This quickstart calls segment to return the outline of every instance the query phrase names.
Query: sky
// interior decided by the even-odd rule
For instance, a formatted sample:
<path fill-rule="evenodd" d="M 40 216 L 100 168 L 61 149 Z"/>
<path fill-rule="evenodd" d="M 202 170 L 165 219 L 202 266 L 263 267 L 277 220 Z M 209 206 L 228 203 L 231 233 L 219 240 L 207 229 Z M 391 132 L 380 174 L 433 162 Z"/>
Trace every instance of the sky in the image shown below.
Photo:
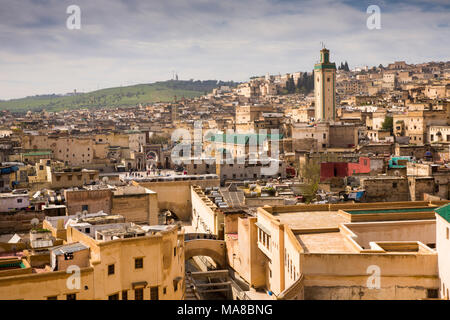
<path fill-rule="evenodd" d="M 386 65 L 395 61 L 414 63 L 450 60 L 450 0 L 407 0 L 403 1 L 373 0 L 303 0 L 48 0 L 0 0 L 0 99 L 10 99 L 39 94 L 62 94 L 73 91 L 86 92 L 104 88 L 169 80 L 175 70 L 180 79 L 221 80 L 247 81 L 251 76 L 312 70 L 319 57 L 322 41 L 330 51 L 330 60 L 338 64 L 347 61 L 350 67 Z M 69 5 L 77 5 L 81 10 L 80 29 L 67 29 L 66 22 L 71 15 L 66 12 Z M 365 12 L 371 4 L 380 7 L 380 29 L 369 29 L 366 22 L 372 13 Z"/>

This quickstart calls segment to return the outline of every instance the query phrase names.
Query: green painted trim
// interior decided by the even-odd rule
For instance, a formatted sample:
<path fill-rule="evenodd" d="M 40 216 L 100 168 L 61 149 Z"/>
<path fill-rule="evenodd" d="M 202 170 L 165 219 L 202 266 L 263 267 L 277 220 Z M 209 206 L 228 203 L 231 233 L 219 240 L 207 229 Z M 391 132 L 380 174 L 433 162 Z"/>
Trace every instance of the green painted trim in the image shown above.
<path fill-rule="evenodd" d="M 317 64 L 314 66 L 314 70 L 328 69 L 332 69 L 336 70 L 336 66 L 335 63 L 326 64 L 324 63 L 319 63 L 321 64 Z"/>

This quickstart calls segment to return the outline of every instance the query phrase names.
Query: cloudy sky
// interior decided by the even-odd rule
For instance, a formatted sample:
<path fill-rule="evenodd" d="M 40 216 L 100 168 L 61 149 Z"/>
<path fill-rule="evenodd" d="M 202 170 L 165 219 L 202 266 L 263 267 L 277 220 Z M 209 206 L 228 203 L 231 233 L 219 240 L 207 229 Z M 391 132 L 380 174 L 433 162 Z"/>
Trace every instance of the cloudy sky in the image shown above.
<path fill-rule="evenodd" d="M 404 60 L 408 63 L 450 60 L 450 0 L 406 0 L 402 1 L 374 0 L 304 0 L 44 0 L 0 0 L 0 99 L 9 99 L 38 94 L 63 93 L 75 90 L 85 92 L 102 88 L 171 79 L 174 69 L 181 79 L 212 79 L 246 81 L 250 76 L 312 70 L 314 63 L 318 60 L 322 42 L 331 50 L 331 61 L 338 63 L 347 60 L 351 68 L 358 66 L 386 64 L 398 60 Z M 70 30 L 66 27 L 67 7 L 74 4 L 81 8 L 81 30 Z M 366 23 L 370 15 L 366 12 L 368 5 L 379 5 L 381 12 L 381 29 L 369 30 Z"/>

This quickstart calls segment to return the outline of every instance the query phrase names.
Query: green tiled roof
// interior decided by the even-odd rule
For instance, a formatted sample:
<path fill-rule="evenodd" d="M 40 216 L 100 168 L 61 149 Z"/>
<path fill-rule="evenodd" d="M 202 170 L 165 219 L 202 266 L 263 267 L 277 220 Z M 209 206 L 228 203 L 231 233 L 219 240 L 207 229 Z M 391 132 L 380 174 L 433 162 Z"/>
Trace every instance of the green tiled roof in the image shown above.
<path fill-rule="evenodd" d="M 450 204 L 445 204 L 447 205 L 442 206 L 435 210 L 436 213 L 438 214 L 448 222 L 450 223 Z"/>
<path fill-rule="evenodd" d="M 51 151 L 42 151 L 40 152 L 32 152 L 24 153 L 23 156 L 42 156 L 51 155 Z"/>

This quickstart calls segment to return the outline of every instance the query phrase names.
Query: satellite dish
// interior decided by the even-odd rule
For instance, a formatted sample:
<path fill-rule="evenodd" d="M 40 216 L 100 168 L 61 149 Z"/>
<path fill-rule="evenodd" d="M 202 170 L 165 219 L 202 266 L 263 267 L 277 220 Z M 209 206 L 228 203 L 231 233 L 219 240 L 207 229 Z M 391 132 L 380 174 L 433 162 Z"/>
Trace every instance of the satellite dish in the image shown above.
<path fill-rule="evenodd" d="M 82 215 L 81 212 L 76 212 L 75 216 L 76 216 L 77 219 L 81 218 Z"/>
<path fill-rule="evenodd" d="M 82 213 L 82 215 L 87 215 L 88 213 L 88 211 L 87 210 L 83 210 Z"/>
<path fill-rule="evenodd" d="M 39 224 L 40 223 L 38 218 L 33 218 L 30 222 L 32 226 L 33 228 L 34 226 L 34 228 L 38 226 Z"/>
<path fill-rule="evenodd" d="M 105 177 L 102 178 L 102 181 L 106 184 L 109 180 L 109 178 L 105 176 Z"/>

